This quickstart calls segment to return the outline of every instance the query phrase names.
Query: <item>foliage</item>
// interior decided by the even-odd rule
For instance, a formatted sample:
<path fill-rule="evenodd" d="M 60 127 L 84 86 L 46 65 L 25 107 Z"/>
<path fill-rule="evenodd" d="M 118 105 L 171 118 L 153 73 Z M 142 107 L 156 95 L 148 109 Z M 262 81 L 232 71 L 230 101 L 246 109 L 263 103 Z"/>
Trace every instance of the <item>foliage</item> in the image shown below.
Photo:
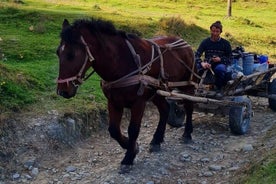
<path fill-rule="evenodd" d="M 182 36 L 182 32 L 186 29 L 187 26 L 183 19 L 179 16 L 177 17 L 162 17 L 159 22 L 160 26 L 160 30 L 166 31 L 164 32 L 167 34 L 175 35 L 179 36 Z"/>

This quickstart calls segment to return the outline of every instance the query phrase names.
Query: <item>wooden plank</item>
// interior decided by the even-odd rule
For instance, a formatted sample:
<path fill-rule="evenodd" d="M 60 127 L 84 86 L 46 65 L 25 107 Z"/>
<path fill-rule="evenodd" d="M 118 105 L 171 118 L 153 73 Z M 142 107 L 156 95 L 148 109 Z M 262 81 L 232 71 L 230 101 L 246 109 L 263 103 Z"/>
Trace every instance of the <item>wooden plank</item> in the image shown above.
<path fill-rule="evenodd" d="M 157 93 L 162 96 L 169 97 L 171 98 L 172 97 L 180 98 L 184 100 L 187 100 L 192 101 L 198 103 L 215 104 L 222 106 L 244 106 L 248 104 L 244 102 L 236 102 L 229 100 L 220 100 L 209 98 L 199 97 L 185 94 L 173 92 L 170 92 L 161 90 L 157 90 Z"/>

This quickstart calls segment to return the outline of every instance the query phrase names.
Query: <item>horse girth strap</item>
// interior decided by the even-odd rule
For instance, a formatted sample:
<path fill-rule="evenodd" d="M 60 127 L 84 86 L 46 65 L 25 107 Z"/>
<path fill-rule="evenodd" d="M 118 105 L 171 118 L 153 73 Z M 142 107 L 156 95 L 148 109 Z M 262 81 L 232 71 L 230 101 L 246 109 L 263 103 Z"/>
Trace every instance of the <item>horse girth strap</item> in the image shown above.
<path fill-rule="evenodd" d="M 146 75 L 133 75 L 135 76 L 131 76 L 126 79 L 116 83 L 109 82 L 102 80 L 101 83 L 101 87 L 104 89 L 117 88 L 126 87 L 134 85 L 141 83 L 145 86 L 152 86 L 156 88 L 172 88 L 186 86 L 197 86 L 197 84 L 192 81 L 184 81 L 172 82 L 162 83 L 160 80 L 150 76 Z"/>
<path fill-rule="evenodd" d="M 147 75 L 134 75 L 129 77 L 124 80 L 122 80 L 116 83 L 110 82 L 109 82 L 102 80 L 101 85 L 102 83 L 102 88 L 117 88 L 126 87 L 134 85 L 141 83 L 143 83 L 145 85 L 149 85 L 157 87 L 161 86 L 160 85 L 160 80 L 159 80 Z"/>

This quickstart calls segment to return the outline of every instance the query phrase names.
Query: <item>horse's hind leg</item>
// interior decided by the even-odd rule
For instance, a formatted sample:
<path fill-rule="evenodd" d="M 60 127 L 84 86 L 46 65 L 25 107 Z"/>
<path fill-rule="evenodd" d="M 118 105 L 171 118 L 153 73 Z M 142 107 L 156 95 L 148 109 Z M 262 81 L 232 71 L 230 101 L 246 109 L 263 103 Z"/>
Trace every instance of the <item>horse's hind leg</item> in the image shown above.
<path fill-rule="evenodd" d="M 153 98 L 152 102 L 157 106 L 159 113 L 159 122 L 157 128 L 155 132 L 152 140 L 150 144 L 150 152 L 157 152 L 161 150 L 160 145 L 164 140 L 164 136 L 166 128 L 166 123 L 168 118 L 169 112 L 169 105 L 167 101 L 166 101 L 164 97 L 157 95 Z"/>
<path fill-rule="evenodd" d="M 192 119 L 193 109 L 193 102 L 191 101 L 185 101 L 184 104 L 185 111 L 186 113 L 186 117 L 185 130 L 183 134 L 183 139 L 184 143 L 191 143 L 192 141 L 192 137 L 191 135 L 193 131 Z"/>

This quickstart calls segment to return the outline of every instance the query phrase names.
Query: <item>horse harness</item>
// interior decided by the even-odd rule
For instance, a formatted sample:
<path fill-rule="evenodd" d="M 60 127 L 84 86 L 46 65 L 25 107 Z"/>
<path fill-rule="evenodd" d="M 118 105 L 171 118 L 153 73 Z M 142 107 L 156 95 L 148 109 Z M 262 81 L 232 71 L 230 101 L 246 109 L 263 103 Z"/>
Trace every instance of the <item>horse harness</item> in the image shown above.
<path fill-rule="evenodd" d="M 197 86 L 197 84 L 192 81 L 193 76 L 200 78 L 194 71 L 195 63 L 194 63 L 192 69 L 184 62 L 172 52 L 175 58 L 185 66 L 191 73 L 190 80 L 188 81 L 169 82 L 166 79 L 164 68 L 164 61 L 163 56 L 165 52 L 175 49 L 190 47 L 190 45 L 182 39 L 180 39 L 172 43 L 163 45 L 162 47 L 165 48 L 162 53 L 160 46 L 151 40 L 146 40 L 151 43 L 152 47 L 152 51 L 151 60 L 146 65 L 142 66 L 141 62 L 140 55 L 136 53 L 134 48 L 130 42 L 127 38 L 126 41 L 127 45 L 133 57 L 134 61 L 137 66 L 137 70 L 134 71 L 114 81 L 109 82 L 102 80 L 101 84 L 103 89 L 112 88 L 116 88 L 125 87 L 137 84 L 141 84 L 137 93 L 140 97 L 143 93 L 145 87 L 150 86 L 166 90 L 173 87 L 177 87 L 190 85 Z M 160 58 L 160 77 L 158 79 L 145 74 L 151 69 L 151 64 Z M 155 58 L 155 51 L 158 54 Z"/>
<path fill-rule="evenodd" d="M 172 53 L 178 60 L 180 62 L 191 72 L 190 80 L 186 81 L 170 82 L 166 80 L 164 69 L 164 63 L 163 54 L 168 51 L 175 49 L 190 47 L 190 45 L 182 39 L 180 39 L 174 42 L 169 44 L 165 44 L 162 48 L 166 48 L 162 52 L 159 45 L 157 45 L 153 40 L 146 40 L 151 43 L 152 47 L 152 54 L 150 62 L 143 66 L 141 65 L 140 55 L 136 53 L 134 48 L 130 42 L 126 38 L 126 42 L 131 53 L 138 68 L 138 69 L 114 81 L 109 82 L 102 80 L 101 87 L 104 89 L 125 87 L 137 84 L 140 84 L 140 87 L 137 93 L 138 95 L 142 95 L 145 87 L 150 86 L 166 90 L 173 87 L 177 87 L 190 85 L 197 86 L 197 84 L 191 80 L 195 76 L 198 78 L 202 78 L 194 72 L 195 61 L 191 69 L 188 65 L 179 58 L 172 52 Z M 68 86 L 70 81 L 76 87 L 83 83 L 86 80 L 95 72 L 94 69 L 91 73 L 82 78 L 85 67 L 89 61 L 92 63 L 95 59 L 91 53 L 88 45 L 81 35 L 81 40 L 85 47 L 86 51 L 86 56 L 85 61 L 83 65 L 77 75 L 64 79 L 58 79 L 56 83 L 67 83 Z M 151 69 L 151 65 L 160 58 L 160 74 L 161 78 L 157 79 L 145 74 Z M 154 57 L 157 50 L 157 57 Z"/>

